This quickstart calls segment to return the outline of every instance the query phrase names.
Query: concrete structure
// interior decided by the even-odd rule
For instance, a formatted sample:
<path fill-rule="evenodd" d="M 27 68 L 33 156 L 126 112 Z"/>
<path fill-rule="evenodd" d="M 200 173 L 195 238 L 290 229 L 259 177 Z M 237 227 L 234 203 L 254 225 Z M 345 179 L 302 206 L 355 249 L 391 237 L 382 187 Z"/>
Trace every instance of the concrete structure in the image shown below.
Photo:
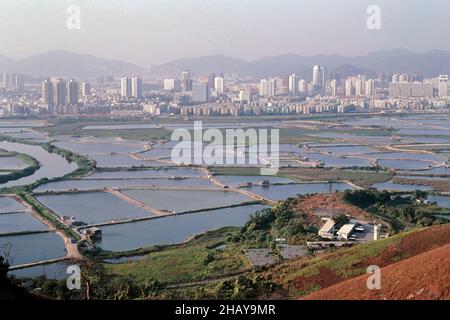
<path fill-rule="evenodd" d="M 67 86 L 67 103 L 70 104 L 76 104 L 78 103 L 79 95 L 79 85 L 77 81 L 73 79 L 72 79 L 68 81 Z"/>
<path fill-rule="evenodd" d="M 192 102 L 208 102 L 209 98 L 209 88 L 208 84 L 198 83 L 197 83 L 192 86 Z"/>
<path fill-rule="evenodd" d="M 121 80 L 121 97 L 124 98 L 128 98 L 132 96 L 132 83 L 130 78 L 128 77 L 122 77 Z"/>
<path fill-rule="evenodd" d="M 139 77 L 135 76 L 131 78 L 131 96 L 135 98 L 141 98 L 143 95 L 143 86 L 142 79 Z"/>
<path fill-rule="evenodd" d="M 216 77 L 215 79 L 214 77 L 214 88 L 217 94 L 220 95 L 224 93 L 224 78 L 220 77 Z"/>
<path fill-rule="evenodd" d="M 299 85 L 299 81 L 297 75 L 295 74 L 291 74 L 293 75 L 289 76 L 289 85 L 288 90 L 289 88 L 289 94 L 292 96 L 297 96 L 298 94 Z"/>
<path fill-rule="evenodd" d="M 191 78 L 190 71 L 191 70 L 183 70 L 182 72 L 181 79 L 181 83 L 182 91 L 184 92 L 188 92 L 192 91 L 193 82 Z"/>
<path fill-rule="evenodd" d="M 324 66 L 317 65 L 313 65 L 313 72 L 312 81 L 314 93 L 316 93 L 323 94 L 325 89 L 326 79 L 326 70 Z"/>
<path fill-rule="evenodd" d="M 348 240 L 350 236 L 354 230 L 356 226 L 356 224 L 352 224 L 348 223 L 350 224 L 345 224 L 345 225 L 341 227 L 337 233 L 338 238 Z"/>
<path fill-rule="evenodd" d="M 84 97 L 89 96 L 91 92 L 91 88 L 89 83 L 85 82 L 84 81 L 81 85 L 81 95 Z"/>
<path fill-rule="evenodd" d="M 438 92 L 439 97 L 447 97 L 448 95 L 448 75 L 440 75 L 438 79 L 439 79 L 439 83 Z"/>
<path fill-rule="evenodd" d="M 47 79 L 42 82 L 42 104 L 44 108 L 50 111 L 51 111 L 54 105 L 54 100 L 53 83 L 48 79 Z"/>
<path fill-rule="evenodd" d="M 331 219 L 327 219 L 325 223 L 320 229 L 317 234 L 323 238 L 329 239 L 333 239 L 334 237 L 335 221 Z"/>

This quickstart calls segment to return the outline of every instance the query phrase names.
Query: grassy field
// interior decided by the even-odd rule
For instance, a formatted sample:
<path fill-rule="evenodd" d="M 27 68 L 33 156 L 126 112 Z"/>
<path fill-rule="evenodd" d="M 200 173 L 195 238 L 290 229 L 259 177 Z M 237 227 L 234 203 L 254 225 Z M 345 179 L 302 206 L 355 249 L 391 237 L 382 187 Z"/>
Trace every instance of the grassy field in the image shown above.
<path fill-rule="evenodd" d="M 444 180 L 435 180 L 415 179 L 399 178 L 395 178 L 394 177 L 393 182 L 399 184 L 412 185 L 416 185 L 429 186 L 437 190 L 444 192 L 448 192 L 450 189 L 450 179 Z"/>
<path fill-rule="evenodd" d="M 225 248 L 219 249 L 217 247 L 225 243 L 227 237 L 238 233 L 239 229 L 228 227 L 214 231 L 208 232 L 186 243 L 167 247 L 147 255 L 141 260 L 118 264 L 105 264 L 108 271 L 115 275 L 132 275 L 138 280 L 158 279 L 158 281 L 169 283 L 174 283 L 199 280 L 247 270 L 251 267 L 250 263 L 244 253 L 240 248 L 228 243 Z"/>
<path fill-rule="evenodd" d="M 277 174 L 277 176 L 285 177 L 306 182 L 315 181 L 350 181 L 359 186 L 367 188 L 376 183 L 384 182 L 390 180 L 394 174 L 384 171 L 377 172 L 375 171 L 365 171 L 351 170 L 331 169 L 307 168 L 282 168 Z M 220 175 L 260 175 L 260 168 L 230 167 L 209 167 L 210 171 Z"/>
<path fill-rule="evenodd" d="M 51 126 L 44 127 L 35 129 L 41 131 L 46 132 L 51 136 L 65 135 L 78 136 L 115 137 L 120 137 L 124 139 L 135 140 L 142 140 L 146 141 L 156 139 L 170 139 L 170 131 L 165 129 L 147 129 L 125 130 L 83 130 L 84 127 L 93 125 L 140 124 L 155 123 L 150 121 L 118 121 L 102 119 L 104 120 L 72 119 L 60 119 L 58 120 L 54 119 Z"/>
<path fill-rule="evenodd" d="M 305 168 L 289 168 L 280 170 L 280 175 L 289 177 L 303 181 L 342 181 L 347 180 L 359 186 L 367 188 L 368 187 L 375 183 L 379 183 L 387 181 L 392 178 L 392 174 L 384 171 L 379 172 L 371 171 L 346 170 L 336 169 L 327 169 Z"/>

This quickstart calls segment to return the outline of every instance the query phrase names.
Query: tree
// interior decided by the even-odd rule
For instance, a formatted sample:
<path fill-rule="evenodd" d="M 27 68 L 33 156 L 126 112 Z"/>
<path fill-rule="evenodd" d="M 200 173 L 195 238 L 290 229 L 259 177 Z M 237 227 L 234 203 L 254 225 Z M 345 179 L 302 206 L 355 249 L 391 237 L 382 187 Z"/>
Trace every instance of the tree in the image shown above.
<path fill-rule="evenodd" d="M 336 229 L 340 229 L 343 226 L 349 222 L 349 218 L 344 214 L 338 214 L 334 219 L 335 223 L 335 227 Z"/>

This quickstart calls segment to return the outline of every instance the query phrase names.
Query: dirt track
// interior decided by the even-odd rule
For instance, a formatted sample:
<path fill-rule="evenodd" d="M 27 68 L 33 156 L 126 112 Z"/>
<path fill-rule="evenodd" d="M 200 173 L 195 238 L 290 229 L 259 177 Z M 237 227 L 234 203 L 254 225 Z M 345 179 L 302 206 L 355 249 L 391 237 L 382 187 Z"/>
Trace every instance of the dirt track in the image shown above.
<path fill-rule="evenodd" d="M 450 243 L 444 246 L 415 256 L 388 266 L 381 269 L 381 290 L 368 290 L 366 284 L 369 275 L 360 276 L 340 283 L 312 294 L 304 298 L 310 300 L 326 300 L 330 299 L 361 300 L 409 300 L 450 299 Z"/>

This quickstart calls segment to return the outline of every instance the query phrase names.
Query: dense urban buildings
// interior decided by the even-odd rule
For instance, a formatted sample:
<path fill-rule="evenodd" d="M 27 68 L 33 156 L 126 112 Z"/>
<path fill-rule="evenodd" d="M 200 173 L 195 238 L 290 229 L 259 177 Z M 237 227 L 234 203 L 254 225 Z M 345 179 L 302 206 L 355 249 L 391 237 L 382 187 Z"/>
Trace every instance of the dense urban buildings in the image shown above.
<path fill-rule="evenodd" d="M 340 72 L 328 71 L 328 67 L 321 65 L 313 65 L 308 78 L 294 72 L 288 75 L 279 75 L 257 79 L 241 78 L 237 75 L 224 74 L 219 71 L 214 73 L 196 74 L 187 69 L 181 71 L 178 77 L 160 78 L 138 76 L 102 77 L 96 80 L 71 79 L 56 77 L 41 79 L 38 87 L 36 78 L 26 83 L 27 76 L 13 73 L 3 73 L 0 91 L 6 98 L 0 105 L 4 114 L 103 114 L 108 113 L 113 117 L 134 117 L 197 116 L 220 116 L 302 114 L 365 112 L 372 110 L 404 110 L 408 111 L 430 109 L 445 110 L 449 104 L 448 85 L 448 75 L 442 74 L 427 78 L 417 74 L 401 73 L 381 73 L 376 77 L 364 74 L 342 76 Z M 26 106 L 22 104 L 23 99 L 27 99 Z"/>

